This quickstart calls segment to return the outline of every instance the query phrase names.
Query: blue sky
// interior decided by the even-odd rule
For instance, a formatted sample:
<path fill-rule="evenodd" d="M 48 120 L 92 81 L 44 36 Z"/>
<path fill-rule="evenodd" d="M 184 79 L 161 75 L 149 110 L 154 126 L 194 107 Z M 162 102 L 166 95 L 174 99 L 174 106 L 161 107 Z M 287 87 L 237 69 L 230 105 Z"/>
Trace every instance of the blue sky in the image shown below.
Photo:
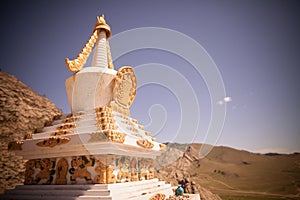
<path fill-rule="evenodd" d="M 217 144 L 258 152 L 276 151 L 283 152 L 289 152 L 300 151 L 300 123 L 299 66 L 300 39 L 299 12 L 300 4 L 296 1 L 178 1 L 174 0 L 156 1 L 139 1 L 135 0 L 123 1 L 79 1 L 51 0 L 35 1 L 2 1 L 0 16 L 1 30 L 1 45 L 0 66 L 1 70 L 12 74 L 40 94 L 45 95 L 65 112 L 70 112 L 64 86 L 65 79 L 71 75 L 65 66 L 64 61 L 66 57 L 73 58 L 78 54 L 90 35 L 96 21 L 95 17 L 104 12 L 106 21 L 111 25 L 113 36 L 130 29 L 145 27 L 162 27 L 178 31 L 193 39 L 203 47 L 215 62 L 222 77 L 227 95 L 233 99 L 227 105 L 227 111 L 225 125 Z M 130 65 L 134 67 L 149 63 L 159 63 L 171 67 L 186 78 L 196 94 L 200 112 L 200 124 L 194 142 L 202 142 L 209 124 L 211 108 L 216 102 L 210 102 L 210 95 L 203 79 L 187 61 L 172 53 L 155 49 L 143 49 L 126 54 L 114 61 L 116 69 L 124 65 Z M 159 141 L 169 141 L 171 135 L 177 131 L 180 124 L 180 101 L 171 91 L 157 83 L 139 88 L 136 99 L 132 106 L 132 116 L 138 119 L 143 125 L 151 122 L 148 112 L 151 105 L 159 104 L 164 107 L 166 115 L 166 123 L 157 135 Z"/>

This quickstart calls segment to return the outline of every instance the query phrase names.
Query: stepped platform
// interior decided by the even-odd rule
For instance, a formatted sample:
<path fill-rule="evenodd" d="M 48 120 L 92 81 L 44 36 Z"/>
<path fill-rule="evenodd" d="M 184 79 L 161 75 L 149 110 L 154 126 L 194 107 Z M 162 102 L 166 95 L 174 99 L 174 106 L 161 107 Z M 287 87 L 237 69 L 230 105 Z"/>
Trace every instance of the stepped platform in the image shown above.
<path fill-rule="evenodd" d="M 16 188 L 11 190 L 7 190 L 0 198 L 2 200 L 37 200 L 41 199 L 46 200 L 147 200 L 158 194 L 163 194 L 167 197 L 173 194 L 171 187 L 171 185 L 157 179 L 151 179 L 142 181 L 122 183 L 108 184 L 75 185 L 22 185 L 16 186 Z"/>

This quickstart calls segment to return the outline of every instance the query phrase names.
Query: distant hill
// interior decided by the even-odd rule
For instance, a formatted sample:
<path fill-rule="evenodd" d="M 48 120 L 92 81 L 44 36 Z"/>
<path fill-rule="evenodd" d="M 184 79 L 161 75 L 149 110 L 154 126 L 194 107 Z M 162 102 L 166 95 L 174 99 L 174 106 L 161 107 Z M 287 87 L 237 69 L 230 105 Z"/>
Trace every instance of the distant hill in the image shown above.
<path fill-rule="evenodd" d="M 23 183 L 24 173 L 24 163 L 22 162 L 20 157 L 14 155 L 14 153 L 7 151 L 8 142 L 21 139 L 28 133 L 33 133 L 44 127 L 44 124 L 49 121 L 52 121 L 54 117 L 62 115 L 62 111 L 57 108 L 52 102 L 45 97 L 38 94 L 20 81 L 16 77 L 0 71 L 0 146 L 0 194 L 5 190 L 3 189 L 12 188 L 15 184 L 19 184 Z"/>
<path fill-rule="evenodd" d="M 204 187 L 215 193 L 220 195 L 224 200 L 229 199 L 233 200 L 244 199 L 250 200 L 255 199 L 259 200 L 292 199 L 300 199 L 300 154 L 296 153 L 287 155 L 274 153 L 268 154 L 257 154 L 225 147 L 214 147 L 212 151 L 203 159 L 199 159 L 198 153 L 202 144 L 191 144 L 183 154 L 173 163 L 159 170 L 158 175 L 176 185 L 178 180 L 184 177 L 189 177 L 191 181 L 195 181 L 199 185 Z"/>

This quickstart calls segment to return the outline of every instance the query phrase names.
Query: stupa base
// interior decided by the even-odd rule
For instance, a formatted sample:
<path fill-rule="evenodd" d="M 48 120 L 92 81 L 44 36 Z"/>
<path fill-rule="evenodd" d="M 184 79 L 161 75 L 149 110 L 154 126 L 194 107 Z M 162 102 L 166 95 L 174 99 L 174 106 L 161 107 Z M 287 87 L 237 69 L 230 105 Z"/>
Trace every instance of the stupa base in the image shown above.
<path fill-rule="evenodd" d="M 148 180 L 133 182 L 110 184 L 102 184 L 80 185 L 24 185 L 18 186 L 12 190 L 7 190 L 5 194 L 0 198 L 4 200 L 8 199 L 12 200 L 16 199 L 16 200 L 20 199 L 25 200 L 29 199 L 32 200 L 38 199 L 49 200 L 116 200 L 140 200 L 157 199 L 158 196 L 162 197 L 165 196 L 166 198 L 173 194 L 172 190 L 171 185 L 157 179 L 151 179 L 153 180 Z"/>

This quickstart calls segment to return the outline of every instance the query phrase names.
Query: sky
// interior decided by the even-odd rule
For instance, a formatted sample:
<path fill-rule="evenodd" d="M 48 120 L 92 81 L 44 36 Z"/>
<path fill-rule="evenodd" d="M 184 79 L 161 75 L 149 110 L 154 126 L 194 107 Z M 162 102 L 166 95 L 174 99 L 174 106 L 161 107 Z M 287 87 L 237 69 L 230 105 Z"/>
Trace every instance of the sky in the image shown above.
<path fill-rule="evenodd" d="M 223 82 L 227 98 L 214 101 L 208 83 L 203 76 L 188 60 L 171 51 L 159 49 L 145 48 L 131 51 L 114 60 L 115 69 L 128 64 L 140 73 L 152 69 L 153 74 L 137 73 L 138 83 L 146 79 L 149 83 L 138 88 L 136 98 L 131 108 L 131 115 L 148 128 L 161 142 L 174 141 L 174 134 L 180 134 L 184 136 L 194 127 L 196 127 L 191 142 L 204 142 L 210 125 L 212 108 L 226 106 L 226 116 L 223 129 L 215 140 L 215 144 L 256 152 L 300 152 L 300 111 L 299 107 L 300 97 L 300 85 L 298 77 L 300 64 L 300 11 L 300 3 L 296 1 L 271 0 L 267 1 L 252 0 L 236 1 L 199 1 L 155 0 L 149 1 L 127 0 L 123 1 L 79 0 L 32 0 L 20 1 L 2 1 L 0 16 L 1 34 L 0 42 L 1 46 L 0 63 L 1 70 L 14 75 L 38 93 L 47 97 L 66 113 L 70 112 L 64 85 L 65 79 L 72 75 L 64 64 L 65 57 L 72 59 L 76 57 L 90 36 L 98 15 L 104 12 L 106 21 L 111 27 L 113 35 L 111 42 L 113 58 L 122 45 L 113 37 L 126 31 L 147 27 L 169 30 L 179 33 L 199 44 L 212 59 Z M 192 112 L 185 112 L 183 99 L 191 99 L 186 110 L 199 111 L 200 117 L 198 129 L 192 120 L 199 117 Z M 162 44 L 170 38 L 163 36 L 157 39 L 149 33 L 145 35 L 150 41 Z M 159 78 L 161 74 L 171 82 L 167 85 Z M 190 121 L 186 129 L 180 129 L 184 120 Z M 180 39 L 173 44 L 180 49 L 182 44 Z M 197 55 L 198 52 L 186 51 L 188 55 Z M 136 42 L 134 38 L 127 42 L 132 44 Z M 185 92 L 192 88 L 192 93 Z M 150 85 L 151 79 L 156 79 Z"/>

